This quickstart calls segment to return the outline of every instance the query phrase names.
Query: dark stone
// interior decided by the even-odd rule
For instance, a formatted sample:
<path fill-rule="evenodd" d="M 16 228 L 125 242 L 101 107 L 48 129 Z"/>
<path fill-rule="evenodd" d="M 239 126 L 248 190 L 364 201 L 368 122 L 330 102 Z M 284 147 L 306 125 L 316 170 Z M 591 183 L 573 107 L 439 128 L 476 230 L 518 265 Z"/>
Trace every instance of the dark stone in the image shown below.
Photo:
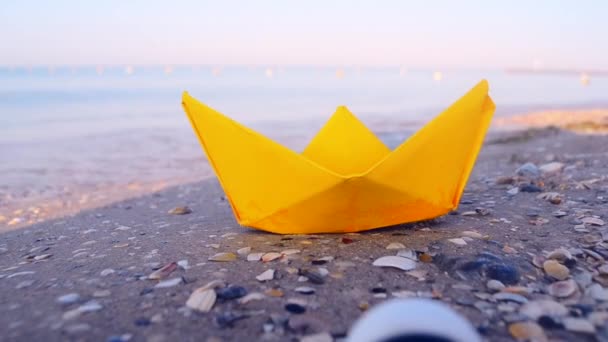
<path fill-rule="evenodd" d="M 520 192 L 527 192 L 531 193 L 538 192 L 542 192 L 542 189 L 539 187 L 533 184 L 521 184 L 519 188 Z"/>
<path fill-rule="evenodd" d="M 134 323 L 137 326 L 149 326 L 151 323 L 151 321 L 147 318 L 142 317 L 135 320 Z"/>
<path fill-rule="evenodd" d="M 578 317 L 582 317 L 586 316 L 595 310 L 593 305 L 579 303 L 577 304 L 573 304 L 570 308 L 570 312 L 572 316 Z"/>
<path fill-rule="evenodd" d="M 314 265 L 323 265 L 327 263 L 327 261 L 325 260 L 313 260 L 310 262 Z"/>
<path fill-rule="evenodd" d="M 539 317 L 537 321 L 539 325 L 546 329 L 559 329 L 563 328 L 563 324 L 552 317 L 544 315 Z"/>
<path fill-rule="evenodd" d="M 289 312 L 295 314 L 302 314 L 307 311 L 305 307 L 295 303 L 289 303 L 285 305 L 285 309 Z"/>
<path fill-rule="evenodd" d="M 371 292 L 376 294 L 379 293 L 385 293 L 388 291 L 384 288 L 380 287 L 375 287 L 370 290 Z"/>
<path fill-rule="evenodd" d="M 563 263 L 565 266 L 569 268 L 573 268 L 576 264 L 576 259 L 572 258 L 570 259 L 566 259 Z"/>
<path fill-rule="evenodd" d="M 248 315 L 240 313 L 230 312 L 224 312 L 217 315 L 214 320 L 216 325 L 220 328 L 229 328 L 233 327 L 235 322 L 239 320 L 244 319 L 248 317 Z"/>
<path fill-rule="evenodd" d="M 307 277 L 310 282 L 316 284 L 323 284 L 325 283 L 325 279 L 318 273 L 317 272 L 306 269 L 300 269 L 299 271 L 299 275 Z"/>
<path fill-rule="evenodd" d="M 153 292 L 155 290 L 152 288 L 144 288 L 144 289 L 140 291 L 140 296 L 142 296 Z"/>
<path fill-rule="evenodd" d="M 460 204 L 466 205 L 469 205 L 474 203 L 474 201 L 466 199 L 467 200 L 462 200 L 461 199 Z"/>
<path fill-rule="evenodd" d="M 485 276 L 491 279 L 498 280 L 507 285 L 513 285 L 519 282 L 520 275 L 518 270 L 514 266 L 504 263 L 489 263 L 485 268 Z"/>
<path fill-rule="evenodd" d="M 230 300 L 238 298 L 245 296 L 248 292 L 245 288 L 240 286 L 231 285 L 226 287 L 217 289 L 216 290 L 217 297 L 220 299 L 226 300 Z"/>

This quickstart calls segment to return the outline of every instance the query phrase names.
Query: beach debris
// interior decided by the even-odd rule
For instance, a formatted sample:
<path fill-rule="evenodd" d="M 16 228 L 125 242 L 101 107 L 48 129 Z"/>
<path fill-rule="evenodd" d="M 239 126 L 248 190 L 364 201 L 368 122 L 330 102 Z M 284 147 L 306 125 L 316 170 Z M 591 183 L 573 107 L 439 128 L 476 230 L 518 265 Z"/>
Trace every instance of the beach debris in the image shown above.
<path fill-rule="evenodd" d="M 274 279 L 275 271 L 274 269 L 269 269 L 265 271 L 257 276 L 256 277 L 257 280 L 261 282 L 262 282 Z"/>
<path fill-rule="evenodd" d="M 558 281 L 553 283 L 549 285 L 548 290 L 549 294 L 555 297 L 561 298 L 565 298 L 570 296 L 575 293 L 579 289 L 575 281 L 571 279 L 568 280 Z"/>
<path fill-rule="evenodd" d="M 270 252 L 262 255 L 261 260 L 264 262 L 268 262 L 273 261 L 283 256 L 282 255 L 281 253 L 274 252 Z"/>
<path fill-rule="evenodd" d="M 581 221 L 585 224 L 596 226 L 602 226 L 606 223 L 603 220 L 595 217 L 584 217 Z"/>
<path fill-rule="evenodd" d="M 313 270 L 305 268 L 301 269 L 299 269 L 298 274 L 301 276 L 306 277 L 304 281 L 308 281 L 314 284 L 324 284 L 325 282 L 325 277 L 318 271 L 320 270 Z"/>
<path fill-rule="evenodd" d="M 221 253 L 217 253 L 207 259 L 210 261 L 219 262 L 227 262 L 234 261 L 238 258 L 237 257 L 234 253 L 228 252 L 219 252 Z"/>
<path fill-rule="evenodd" d="M 283 307 L 289 312 L 295 314 L 302 314 L 306 312 L 306 307 L 297 303 L 288 303 Z"/>
<path fill-rule="evenodd" d="M 284 293 L 281 289 L 277 288 L 271 288 L 265 292 L 265 294 L 271 297 L 283 297 L 284 295 Z"/>
<path fill-rule="evenodd" d="M 562 304 L 553 300 L 545 299 L 540 299 L 527 302 L 521 307 L 519 312 L 523 315 L 535 321 L 539 319 L 540 317 L 545 316 L 556 318 L 563 317 L 569 314 L 569 310 Z"/>
<path fill-rule="evenodd" d="M 57 296 L 56 302 L 60 304 L 65 305 L 72 304 L 80 300 L 81 296 L 77 293 L 67 293 L 69 294 L 62 295 L 58 297 Z"/>
<path fill-rule="evenodd" d="M 175 215 L 184 215 L 192 213 L 192 210 L 187 206 L 178 206 L 168 211 L 168 214 Z"/>
<path fill-rule="evenodd" d="M 546 260 L 543 264 L 543 268 L 546 274 L 558 280 L 564 280 L 568 278 L 570 274 L 569 269 L 555 260 Z"/>
<path fill-rule="evenodd" d="M 216 287 L 223 285 L 223 282 L 215 280 L 209 283 L 202 287 L 195 289 L 191 294 L 186 302 L 186 306 L 194 310 L 205 313 L 210 311 L 213 307 L 216 301 L 217 297 L 215 290 Z"/>
<path fill-rule="evenodd" d="M 542 189 L 539 187 L 537 185 L 524 183 L 519 186 L 519 191 L 521 192 L 534 193 L 538 192 L 542 192 Z"/>
<path fill-rule="evenodd" d="M 82 315 L 80 314 L 91 312 L 98 311 L 102 309 L 103 307 L 101 304 L 94 300 L 92 300 L 74 309 L 70 310 L 67 311 L 63 313 L 62 318 L 65 320 L 72 320 Z"/>
<path fill-rule="evenodd" d="M 103 307 L 100 303 L 94 300 L 91 300 L 78 307 L 78 309 L 81 313 L 97 311 L 102 309 Z"/>
<path fill-rule="evenodd" d="M 375 260 L 372 265 L 380 267 L 391 267 L 400 269 L 406 271 L 412 270 L 416 268 L 416 262 L 411 259 L 398 256 L 384 256 Z"/>
<path fill-rule="evenodd" d="M 497 280 L 493 279 L 491 279 L 486 283 L 486 287 L 490 290 L 498 292 L 499 291 L 503 290 L 505 287 L 505 285 L 501 282 Z"/>
<path fill-rule="evenodd" d="M 110 275 L 116 272 L 115 271 L 115 270 L 108 268 L 109 269 L 105 269 L 100 272 L 100 275 L 103 277 Z"/>
<path fill-rule="evenodd" d="M 552 215 L 555 217 L 560 218 L 568 215 L 568 213 L 566 211 L 562 210 L 557 210 L 552 213 Z"/>
<path fill-rule="evenodd" d="M 174 271 L 176 270 L 178 266 L 176 262 L 171 262 L 171 263 L 164 265 L 164 266 L 148 275 L 148 279 L 153 280 L 158 280 L 166 278 Z"/>
<path fill-rule="evenodd" d="M 403 249 L 407 248 L 401 243 L 397 242 L 393 242 L 386 246 L 386 249 L 390 250 L 397 249 Z"/>
<path fill-rule="evenodd" d="M 175 278 L 159 282 L 153 287 L 158 288 L 167 288 L 175 286 L 182 283 L 184 278 L 180 277 L 179 278 Z"/>
<path fill-rule="evenodd" d="M 43 254 L 41 255 L 36 256 L 32 259 L 35 261 L 39 261 L 47 259 L 51 257 L 53 255 L 51 254 Z"/>
<path fill-rule="evenodd" d="M 528 162 L 519 167 L 515 172 L 515 174 L 519 176 L 531 178 L 535 178 L 539 177 L 541 173 L 539 169 L 534 163 Z"/>
<path fill-rule="evenodd" d="M 238 321 L 249 317 L 248 313 L 238 312 L 229 311 L 227 312 L 222 312 L 215 316 L 214 321 L 217 326 L 221 328 L 233 327 L 234 323 Z"/>
<path fill-rule="evenodd" d="M 347 237 L 342 237 L 341 240 L 342 243 L 345 244 L 350 244 L 354 242 L 355 242 L 355 240 Z"/>
<path fill-rule="evenodd" d="M 463 246 L 467 245 L 467 242 L 462 238 L 450 238 L 452 239 L 448 239 L 448 241 L 458 246 Z"/>
<path fill-rule="evenodd" d="M 265 253 L 251 253 L 247 255 L 247 261 L 260 261 Z"/>
<path fill-rule="evenodd" d="M 226 300 L 230 300 L 240 298 L 245 296 L 248 292 L 244 287 L 235 285 L 231 285 L 221 288 L 217 288 L 216 291 L 217 297 L 220 299 Z"/>
<path fill-rule="evenodd" d="M 237 254 L 241 256 L 246 256 L 250 254 L 252 248 L 250 247 L 244 247 L 237 250 Z"/>
<path fill-rule="evenodd" d="M 552 204 L 560 204 L 563 200 L 563 195 L 560 194 L 556 192 L 545 192 L 538 195 L 537 198 L 545 200 L 551 203 Z"/>
<path fill-rule="evenodd" d="M 544 331 L 541 326 L 536 323 L 532 322 L 517 322 L 509 325 L 508 330 L 512 337 L 520 341 L 528 341 L 543 342 L 548 341 L 547 337 Z"/>
<path fill-rule="evenodd" d="M 293 290 L 296 292 L 306 295 L 310 295 L 314 294 L 316 290 L 315 289 L 311 287 L 301 286 L 302 287 L 297 287 Z"/>
<path fill-rule="evenodd" d="M 483 237 L 483 235 L 475 231 L 468 231 L 468 230 L 460 233 L 461 236 L 475 239 L 482 239 Z"/>
<path fill-rule="evenodd" d="M 248 303 L 252 301 L 256 301 L 265 299 L 267 297 L 263 294 L 258 292 L 254 292 L 246 295 L 245 296 L 238 299 L 238 303 L 243 305 Z"/>
<path fill-rule="evenodd" d="M 594 325 L 586 319 L 582 318 L 569 317 L 565 317 L 562 321 L 564 328 L 569 331 L 586 334 L 595 334 L 596 330 Z"/>
<path fill-rule="evenodd" d="M 504 301 L 508 301 L 523 304 L 528 302 L 527 298 L 521 295 L 513 293 L 505 292 L 499 292 L 492 295 L 493 300 Z"/>

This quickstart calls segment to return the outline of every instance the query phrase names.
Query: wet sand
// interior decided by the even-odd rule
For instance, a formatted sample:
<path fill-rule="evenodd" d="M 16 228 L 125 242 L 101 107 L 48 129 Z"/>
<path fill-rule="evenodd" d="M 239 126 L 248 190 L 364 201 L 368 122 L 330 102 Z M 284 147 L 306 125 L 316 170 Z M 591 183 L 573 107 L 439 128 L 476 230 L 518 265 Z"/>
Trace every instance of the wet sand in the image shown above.
<path fill-rule="evenodd" d="M 538 129 L 491 135 L 486 142 L 457 212 L 431 221 L 392 227 L 359 234 L 299 236 L 272 235 L 238 226 L 215 179 L 180 186 L 10 232 L 0 235 L 0 304 L 5 314 L 0 317 L 0 329 L 4 340 L 93 341 L 199 341 L 292 340 L 316 333 L 330 340 L 343 338 L 351 325 L 365 310 L 391 297 L 429 297 L 447 303 L 470 320 L 488 341 L 505 341 L 529 337 L 584 341 L 608 339 L 608 278 L 605 261 L 608 256 L 608 136 L 579 135 L 558 129 Z M 215 291 L 225 293 L 255 293 L 256 299 L 242 304 L 239 299 L 218 299 L 207 314 L 185 306 L 192 291 L 215 280 L 223 282 Z M 411 271 L 372 266 L 372 262 L 381 256 L 396 255 L 400 249 L 385 249 L 389 244 L 413 253 L 417 262 Z M 274 261 L 246 261 L 247 253 L 285 252 Z M 146 279 L 155 270 L 174 261 L 182 266 L 170 265 L 162 280 Z M 267 269 L 275 270 L 274 279 L 262 282 L 255 278 Z M 173 216 L 167 212 L 178 206 L 189 206 L 191 213 Z M 208 260 L 214 257 L 233 257 L 217 253 L 234 253 L 236 260 L 221 262 Z M 520 167 L 529 161 L 545 170 L 545 174 L 531 175 L 539 169 Z M 302 285 L 315 289 L 312 295 L 295 291 Z M 286 310 L 287 303 L 297 304 L 300 315 Z M 543 269 L 546 259 L 555 259 L 551 267 Z M 534 309 L 542 314 L 530 315 Z"/>

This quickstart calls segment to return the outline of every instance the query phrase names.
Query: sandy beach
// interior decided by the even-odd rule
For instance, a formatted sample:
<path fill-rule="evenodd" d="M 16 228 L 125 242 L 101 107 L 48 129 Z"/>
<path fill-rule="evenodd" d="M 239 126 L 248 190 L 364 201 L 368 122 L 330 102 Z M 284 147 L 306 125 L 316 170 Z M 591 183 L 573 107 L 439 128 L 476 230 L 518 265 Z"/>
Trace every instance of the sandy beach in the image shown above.
<path fill-rule="evenodd" d="M 6 312 L 0 319 L 3 340 L 212 341 L 266 340 L 281 341 L 308 337 L 320 342 L 343 339 L 351 325 L 365 310 L 387 299 L 397 297 L 429 297 L 446 303 L 470 320 L 486 340 L 505 341 L 517 339 L 594 341 L 608 339 L 608 273 L 605 266 L 608 255 L 608 136 L 575 133 L 555 128 L 538 128 L 491 134 L 486 141 L 457 212 L 431 221 L 370 231 L 362 234 L 298 236 L 269 234 L 237 226 L 216 179 L 173 187 L 151 194 L 0 234 L 0 304 Z M 193 291 L 215 280 L 219 297 L 206 314 L 186 305 Z M 415 266 L 408 271 L 371 265 L 376 258 L 399 253 L 416 259 Z M 261 282 L 256 277 L 272 268 L 273 276 Z M 174 208 L 188 206 L 183 215 L 169 214 Z"/>

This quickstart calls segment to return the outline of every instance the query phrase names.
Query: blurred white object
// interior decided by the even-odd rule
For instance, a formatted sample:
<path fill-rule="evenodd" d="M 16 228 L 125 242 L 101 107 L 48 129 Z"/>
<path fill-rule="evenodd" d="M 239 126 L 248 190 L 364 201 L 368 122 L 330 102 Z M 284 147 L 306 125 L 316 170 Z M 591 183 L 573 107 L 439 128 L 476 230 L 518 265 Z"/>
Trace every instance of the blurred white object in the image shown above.
<path fill-rule="evenodd" d="M 393 341 L 397 342 L 416 341 L 474 342 L 481 341 L 480 336 L 472 325 L 464 318 L 446 305 L 436 301 L 423 299 L 393 299 L 377 306 L 364 314 L 352 327 L 347 338 L 347 342 L 384 342 Z"/>

